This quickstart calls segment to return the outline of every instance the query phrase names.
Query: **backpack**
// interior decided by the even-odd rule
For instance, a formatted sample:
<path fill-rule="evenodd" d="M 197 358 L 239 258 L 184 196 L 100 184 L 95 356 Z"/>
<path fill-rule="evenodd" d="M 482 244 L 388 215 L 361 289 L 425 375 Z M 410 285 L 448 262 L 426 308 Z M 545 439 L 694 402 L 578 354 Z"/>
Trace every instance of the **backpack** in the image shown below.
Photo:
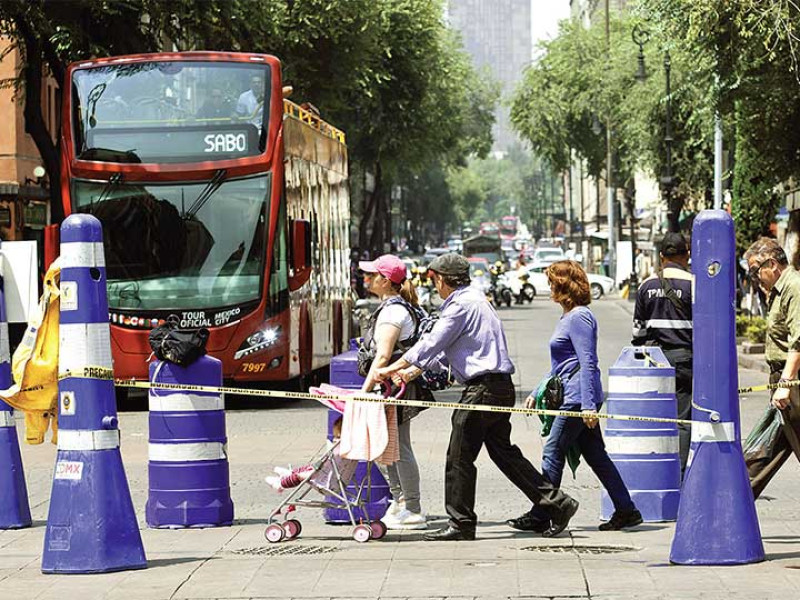
<path fill-rule="evenodd" d="M 374 342 L 374 331 L 379 313 L 386 307 L 396 304 L 402 304 L 410 314 L 415 326 L 414 333 L 408 339 L 397 342 L 396 349 L 392 357 L 393 360 L 413 346 L 424 335 L 430 332 L 438 319 L 438 314 L 430 315 L 420 307 L 412 305 L 400 296 L 392 296 L 381 303 L 369 319 L 364 336 L 361 340 L 357 352 L 358 373 L 362 376 L 366 377 L 376 355 L 376 348 Z M 438 391 L 446 389 L 453 383 L 449 367 L 438 365 L 442 368 L 425 370 L 416 380 L 421 388 L 431 391 Z"/>
<path fill-rule="evenodd" d="M 181 330 L 167 322 L 153 329 L 149 335 L 149 343 L 154 354 L 160 361 L 167 361 L 185 367 L 193 363 L 201 356 L 206 355 L 206 345 L 209 335 L 209 330 L 204 328 L 197 330 Z"/>

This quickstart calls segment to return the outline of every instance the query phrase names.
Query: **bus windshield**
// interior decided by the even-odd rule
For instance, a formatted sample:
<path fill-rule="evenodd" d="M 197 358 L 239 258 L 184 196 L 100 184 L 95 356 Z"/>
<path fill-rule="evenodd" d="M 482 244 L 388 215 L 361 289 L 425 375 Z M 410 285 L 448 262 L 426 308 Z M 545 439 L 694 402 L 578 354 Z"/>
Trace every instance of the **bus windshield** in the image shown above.
<path fill-rule="evenodd" d="M 72 120 L 76 158 L 83 160 L 136 163 L 181 163 L 241 158 L 262 154 L 265 148 L 269 109 L 270 70 L 267 64 L 191 61 L 150 61 L 106 65 L 75 70 L 72 79 Z"/>
<path fill-rule="evenodd" d="M 203 309 L 237 306 L 260 299 L 264 278 L 270 174 L 243 179 L 224 181 L 220 176 L 205 182 L 178 184 L 123 183 L 113 179 L 108 182 L 73 181 L 73 197 L 77 212 L 91 213 L 103 223 L 109 308 L 146 310 Z"/>

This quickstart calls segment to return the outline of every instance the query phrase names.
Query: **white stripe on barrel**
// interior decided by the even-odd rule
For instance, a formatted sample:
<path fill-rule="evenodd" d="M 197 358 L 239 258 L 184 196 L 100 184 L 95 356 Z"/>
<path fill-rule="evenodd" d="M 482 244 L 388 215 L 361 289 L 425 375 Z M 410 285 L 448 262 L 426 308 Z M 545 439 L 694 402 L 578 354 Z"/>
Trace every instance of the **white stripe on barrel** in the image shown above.
<path fill-rule="evenodd" d="M 160 443 L 149 443 L 149 461 L 172 462 L 186 462 L 216 460 L 220 460 L 227 459 L 227 445 L 219 442 L 205 442 L 201 443 L 178 443 L 174 444 Z"/>
<path fill-rule="evenodd" d="M 606 448 L 609 454 L 663 454 L 678 453 L 679 445 L 677 434 L 672 436 L 640 436 L 634 437 L 612 436 L 607 436 L 605 439 Z"/>
<path fill-rule="evenodd" d="M 645 394 L 649 393 L 668 394 L 675 394 L 675 376 L 655 377 L 631 376 L 609 375 L 609 395 L 616 394 Z M 635 400 L 646 400 L 649 398 L 643 397 Z"/>
<path fill-rule="evenodd" d="M 15 427 L 15 420 L 13 415 L 13 411 L 0 411 L 0 427 Z"/>
<path fill-rule="evenodd" d="M 149 410 L 152 412 L 178 412 L 209 411 L 224 410 L 224 398 L 220 395 L 208 396 L 186 393 L 178 393 L 162 395 L 157 395 L 153 392 L 149 393 Z"/>
<path fill-rule="evenodd" d="M 65 450 L 86 451 L 113 449 L 119 447 L 119 430 L 70 430 L 62 429 L 58 431 L 58 450 Z"/>
<path fill-rule="evenodd" d="M 112 369 L 110 330 L 109 323 L 61 323 L 59 329 L 60 344 L 59 353 L 59 373 L 82 371 L 86 367 L 102 367 Z"/>
<path fill-rule="evenodd" d="M 103 243 L 99 242 L 69 242 L 60 244 L 61 268 L 88 267 L 105 267 Z"/>
<path fill-rule="evenodd" d="M 7 323 L 0 323 L 0 363 L 7 363 L 11 362 L 11 358 L 9 336 L 8 327 Z"/>
<path fill-rule="evenodd" d="M 691 432 L 691 442 L 732 442 L 736 441 L 734 422 L 709 423 L 711 422 L 698 422 L 696 421 L 692 423 Z"/>

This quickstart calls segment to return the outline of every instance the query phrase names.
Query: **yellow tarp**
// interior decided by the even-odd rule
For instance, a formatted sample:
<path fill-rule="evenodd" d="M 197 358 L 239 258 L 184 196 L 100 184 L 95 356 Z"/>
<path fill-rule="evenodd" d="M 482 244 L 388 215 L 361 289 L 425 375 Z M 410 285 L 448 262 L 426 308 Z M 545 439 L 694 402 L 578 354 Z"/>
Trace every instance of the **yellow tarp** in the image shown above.
<path fill-rule="evenodd" d="M 56 260 L 45 275 L 43 291 L 37 311 L 32 315 L 25 334 L 12 359 L 12 370 L 14 385 L 9 389 L 0 391 L 0 397 L 14 408 L 25 412 L 25 439 L 28 444 L 43 444 L 46 431 L 51 425 L 53 430 L 52 443 L 57 443 L 58 358 L 59 352 L 59 298 L 60 262 Z"/>

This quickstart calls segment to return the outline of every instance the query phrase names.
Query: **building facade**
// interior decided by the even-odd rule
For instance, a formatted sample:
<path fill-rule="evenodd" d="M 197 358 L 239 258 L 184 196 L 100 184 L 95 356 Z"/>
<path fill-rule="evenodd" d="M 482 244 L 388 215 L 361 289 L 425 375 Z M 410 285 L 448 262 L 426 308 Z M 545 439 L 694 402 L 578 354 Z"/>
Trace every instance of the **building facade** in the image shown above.
<path fill-rule="evenodd" d="M 506 153 L 510 147 L 520 142 L 510 125 L 508 108 L 505 101 L 509 99 L 519 81 L 525 68 L 532 59 L 533 44 L 531 28 L 531 0 L 449 0 L 446 17 L 450 26 L 461 34 L 464 47 L 473 59 L 474 65 L 480 70 L 484 70 L 500 84 L 502 96 L 495 113 L 496 120 L 493 131 L 494 139 L 493 151 Z"/>
<path fill-rule="evenodd" d="M 0 240 L 38 240 L 40 254 L 43 246 L 43 230 L 50 220 L 48 178 L 44 172 L 42 160 L 31 136 L 26 133 L 23 109 L 24 89 L 16 90 L 12 87 L 2 87 L 0 91 Z M 0 37 L 0 80 L 10 81 L 20 73 L 23 66 L 21 56 L 17 50 L 9 50 L 10 41 Z M 49 79 L 43 82 L 42 110 L 54 141 L 58 127 L 57 95 L 58 89 L 53 80 Z"/>

